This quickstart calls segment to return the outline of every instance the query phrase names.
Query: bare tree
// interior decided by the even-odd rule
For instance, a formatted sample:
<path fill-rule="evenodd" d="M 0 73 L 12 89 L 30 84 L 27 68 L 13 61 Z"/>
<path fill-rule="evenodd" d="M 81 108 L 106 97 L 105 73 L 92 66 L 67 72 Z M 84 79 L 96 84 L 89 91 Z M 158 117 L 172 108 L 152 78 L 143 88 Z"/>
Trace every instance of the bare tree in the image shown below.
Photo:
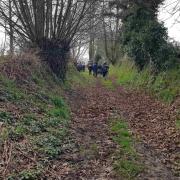
<path fill-rule="evenodd" d="M 76 62 L 80 61 L 80 60 L 85 53 L 86 53 L 88 49 L 88 46 L 87 43 L 88 45 L 87 41 L 84 45 L 83 41 L 80 40 L 76 42 L 72 48 L 71 55 L 73 60 Z"/>
<path fill-rule="evenodd" d="M 163 0 L 152 0 L 154 1 L 146 0 L 112 0 L 106 1 L 108 0 L 103 0 L 102 15 L 103 23 L 102 28 L 103 26 L 104 44 L 104 49 L 106 58 L 113 64 L 115 64 L 118 60 L 120 55 L 121 56 L 122 55 L 121 51 L 120 42 L 120 36 L 122 29 L 123 22 L 124 22 L 129 15 L 130 15 L 131 11 L 129 11 L 130 8 L 135 5 L 144 7 L 149 8 L 153 11 L 155 15 L 157 14 L 157 10 L 159 6 L 159 4 L 161 4 Z"/>
<path fill-rule="evenodd" d="M 66 56 L 68 53 L 71 45 L 77 36 L 77 32 L 81 32 L 88 21 L 87 19 L 89 14 L 89 8 L 94 2 L 94 0 L 89 1 L 85 0 L 21 0 L 11 0 L 12 4 L 11 9 L 7 0 L 0 0 L 0 18 L 4 21 L 0 23 L 6 30 L 11 36 L 14 31 L 14 38 L 19 38 L 25 42 L 29 42 L 36 47 L 40 48 L 44 56 L 48 62 L 51 68 L 56 74 L 62 78 L 64 78 L 65 70 L 62 73 L 61 69 L 66 69 L 67 60 Z M 10 25 L 8 28 L 4 26 L 4 22 L 8 21 Z M 59 52 L 55 56 L 55 52 Z"/>
<path fill-rule="evenodd" d="M 107 59 L 113 64 L 114 64 L 117 62 L 119 54 L 120 49 L 119 48 L 119 39 L 121 28 L 122 23 L 121 22 L 121 9 L 119 3 L 119 1 L 110 1 L 109 3 L 105 3 L 104 1 L 103 8 L 103 14 L 102 12 L 103 20 L 103 28 L 104 42 L 105 54 Z"/>
<path fill-rule="evenodd" d="M 8 4 L 9 2 L 8 7 L 9 5 L 9 32 L 10 46 L 10 54 L 13 54 L 14 50 L 14 37 L 13 39 L 14 34 L 13 30 L 12 17 L 13 19 L 12 14 L 12 2 L 13 1 L 9 0 Z"/>
<path fill-rule="evenodd" d="M 169 14 L 169 16 L 164 19 L 161 20 L 165 21 L 172 19 L 171 20 L 173 19 L 172 27 L 173 26 L 179 23 L 180 23 L 180 1 L 178 0 L 173 0 L 170 2 L 168 2 L 164 4 L 161 6 L 160 10 L 167 14 Z"/>

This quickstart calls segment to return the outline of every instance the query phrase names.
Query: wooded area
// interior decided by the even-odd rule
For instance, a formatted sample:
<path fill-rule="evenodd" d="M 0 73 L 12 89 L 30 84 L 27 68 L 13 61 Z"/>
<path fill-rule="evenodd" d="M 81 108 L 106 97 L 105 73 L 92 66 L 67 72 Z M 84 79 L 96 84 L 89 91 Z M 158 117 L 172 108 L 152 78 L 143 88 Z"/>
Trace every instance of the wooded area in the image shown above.
<path fill-rule="evenodd" d="M 42 179 L 63 180 L 92 180 L 136 180 L 158 179 L 167 180 L 179 180 L 180 174 L 179 148 L 180 144 L 180 120 L 179 116 L 180 108 L 180 43 L 169 38 L 165 24 L 158 19 L 158 14 L 165 0 L 0 0 L 0 27 L 4 29 L 5 40 L 0 48 L 0 180 L 38 180 Z M 180 0 L 175 0 L 167 4 L 169 17 L 175 16 L 174 23 L 180 23 Z M 82 58 L 84 54 L 89 57 L 87 62 Z"/>
<path fill-rule="evenodd" d="M 18 1 L 16 0 L 11 1 L 1 0 L 0 9 L 1 25 L 5 28 L 10 40 L 10 51 L 12 54 L 16 46 L 21 51 L 30 48 L 40 48 L 40 54 L 48 63 L 55 74 L 64 80 L 67 67 L 67 62 L 70 57 L 78 59 L 78 55 L 81 55 L 80 50 L 89 44 L 89 60 L 93 62 L 97 55 L 101 55 L 105 60 L 113 64 L 113 65 L 119 63 L 121 58 L 126 54 L 133 59 L 140 70 L 144 67 L 150 64 L 154 72 L 167 69 L 170 67 L 177 65 L 177 57 L 179 54 L 179 48 L 168 41 L 167 31 L 163 24 L 158 21 L 157 16 L 159 6 L 164 2 L 161 0 L 150 1 L 148 0 L 144 1 L 138 0 L 137 1 L 113 0 L 86 1 L 58 0 Z M 177 13 L 178 4 L 175 4 L 174 11 L 173 13 Z"/>

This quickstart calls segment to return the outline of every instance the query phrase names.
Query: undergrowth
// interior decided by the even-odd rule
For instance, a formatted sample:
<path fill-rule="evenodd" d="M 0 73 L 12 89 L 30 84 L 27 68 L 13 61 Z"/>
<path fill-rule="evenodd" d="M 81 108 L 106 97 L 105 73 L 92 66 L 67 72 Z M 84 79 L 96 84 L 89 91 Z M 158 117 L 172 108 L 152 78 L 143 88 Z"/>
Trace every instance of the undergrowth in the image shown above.
<path fill-rule="evenodd" d="M 7 85 L 0 89 L 5 92 L 1 106 L 0 117 L 0 121 L 2 128 L 0 135 L 0 140 L 1 146 L 5 148 L 7 142 L 13 144 L 13 148 L 12 152 L 13 156 L 11 163 L 17 166 L 16 172 L 7 171 L 7 179 L 36 179 L 39 175 L 35 169 L 40 165 L 42 173 L 50 161 L 50 160 L 58 158 L 62 152 L 62 147 L 67 137 L 68 133 L 69 113 L 69 109 L 68 107 L 60 95 L 59 96 L 55 95 L 51 92 L 26 92 L 22 89 L 18 88 L 18 89 L 12 87 L 11 91 L 9 91 Z M 25 164 L 24 168 L 21 167 L 21 163 L 25 163 L 23 159 L 23 154 L 26 154 L 27 157 L 32 158 L 36 153 L 36 162 L 28 171 L 26 166 L 30 163 Z M 1 149 L 2 156 L 4 152 L 5 153 L 3 149 Z M 6 103 L 10 106 L 6 109 Z M 28 158 L 25 158 L 27 162 Z M 6 176 L 3 173 L 2 176 Z"/>
<path fill-rule="evenodd" d="M 23 61 L 24 55 L 22 57 L 14 58 L 13 63 L 6 61 L 0 64 L 0 69 L 4 70 L 6 71 L 1 71 L 0 78 L 0 165 L 0 178 L 12 180 L 21 179 L 36 179 L 47 178 L 50 176 L 47 169 L 52 168 L 54 162 L 60 157 L 63 152 L 63 148 L 64 144 L 69 143 L 70 138 L 69 133 L 70 110 L 66 102 L 63 97 L 63 92 L 74 85 L 86 83 L 86 75 L 82 76 L 74 70 L 73 72 L 69 72 L 67 80 L 64 84 L 46 70 L 46 68 L 39 64 L 35 66 L 30 63 L 31 59 L 29 55 L 27 60 Z M 21 58 L 21 61 L 15 61 Z M 21 74 L 23 78 L 19 78 Z M 27 76 L 23 76 L 24 73 Z"/>
<path fill-rule="evenodd" d="M 113 139 L 119 146 L 119 147 L 115 155 L 114 169 L 120 177 L 129 180 L 127 179 L 132 179 L 136 177 L 143 169 L 143 166 L 138 162 L 139 158 L 134 147 L 134 141 L 132 136 L 130 132 L 129 131 L 127 123 L 120 119 L 116 120 L 111 122 L 111 129 L 114 134 Z"/>
<path fill-rule="evenodd" d="M 120 66 L 112 66 L 110 69 L 110 77 L 116 77 L 116 83 L 121 85 L 125 85 L 132 88 L 137 88 L 145 90 L 154 95 L 165 102 L 170 103 L 174 101 L 179 94 L 180 92 L 180 80 L 179 82 L 180 76 L 180 68 L 174 69 L 159 73 L 157 76 L 152 75 L 148 67 L 139 73 L 137 69 L 134 65 L 134 64 L 127 60 L 125 62 L 124 60 Z"/>
<path fill-rule="evenodd" d="M 84 87 L 90 84 L 91 84 L 95 83 L 95 79 L 94 77 L 89 75 L 87 71 L 83 72 L 78 72 L 72 64 L 70 64 L 68 68 L 67 77 L 67 81 L 65 83 L 65 87 L 68 88 L 77 86 L 82 87 Z"/>

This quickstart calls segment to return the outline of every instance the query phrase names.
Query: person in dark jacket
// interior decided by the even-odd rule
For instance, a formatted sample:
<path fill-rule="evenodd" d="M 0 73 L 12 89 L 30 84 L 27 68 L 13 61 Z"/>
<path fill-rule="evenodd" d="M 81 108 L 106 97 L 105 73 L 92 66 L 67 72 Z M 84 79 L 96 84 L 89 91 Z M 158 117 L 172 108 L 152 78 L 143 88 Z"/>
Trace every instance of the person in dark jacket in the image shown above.
<path fill-rule="evenodd" d="M 79 72 L 83 71 L 84 73 L 85 69 L 85 64 L 83 62 L 79 62 L 76 64 L 76 68 Z"/>
<path fill-rule="evenodd" d="M 102 74 L 104 78 L 106 78 L 108 74 L 109 70 L 109 67 L 107 63 L 105 62 L 102 67 Z"/>
<path fill-rule="evenodd" d="M 103 70 L 103 66 L 100 64 L 99 63 L 97 70 L 97 75 L 100 74 L 98 75 L 102 75 Z"/>
<path fill-rule="evenodd" d="M 98 65 L 99 64 L 95 63 L 93 65 L 93 74 L 96 78 L 97 77 Z"/>
<path fill-rule="evenodd" d="M 89 75 L 91 75 L 93 70 L 93 64 L 92 63 L 88 63 L 88 67 Z"/>

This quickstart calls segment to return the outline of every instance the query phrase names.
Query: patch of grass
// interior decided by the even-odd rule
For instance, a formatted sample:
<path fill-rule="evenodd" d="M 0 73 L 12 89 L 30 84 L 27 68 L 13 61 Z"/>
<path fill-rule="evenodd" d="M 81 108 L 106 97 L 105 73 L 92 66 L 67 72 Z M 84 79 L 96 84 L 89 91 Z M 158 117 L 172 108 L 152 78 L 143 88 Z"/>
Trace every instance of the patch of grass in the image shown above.
<path fill-rule="evenodd" d="M 7 140 L 8 140 L 9 136 L 9 129 L 7 128 L 3 128 L 0 133 L 0 144 L 1 146 L 3 142 Z"/>
<path fill-rule="evenodd" d="M 80 152 L 81 156 L 83 156 L 89 159 L 90 158 L 91 160 L 91 158 L 99 156 L 99 152 L 98 145 L 95 143 L 91 143 L 93 144 L 90 144 L 88 148 L 83 146 L 80 146 Z"/>
<path fill-rule="evenodd" d="M 56 117 L 67 119 L 69 118 L 69 111 L 68 107 L 65 103 L 63 99 L 59 97 L 52 97 L 51 100 L 53 104 L 55 107 L 51 108 L 48 112 L 48 113 L 50 117 L 53 117 L 58 118 Z"/>
<path fill-rule="evenodd" d="M 125 129 L 126 131 L 128 127 L 127 123 L 123 122 L 124 121 L 120 121 L 118 122 L 117 122 L 111 125 L 113 126 L 111 128 L 113 132 L 118 132 L 116 131 L 120 132 Z"/>
<path fill-rule="evenodd" d="M 140 164 L 133 162 L 132 164 L 132 161 L 127 159 L 123 159 L 125 160 L 120 160 L 115 163 L 115 170 L 121 175 L 125 178 L 128 179 L 132 179 L 136 177 L 138 175 L 142 168 L 142 167 L 138 165 Z"/>
<path fill-rule="evenodd" d="M 54 108 L 49 111 L 49 115 L 52 117 L 56 117 L 63 118 L 65 119 L 69 117 L 68 112 L 66 109 L 62 108 L 61 109 L 59 108 Z"/>
<path fill-rule="evenodd" d="M 110 80 L 104 80 L 104 79 L 101 81 L 104 86 L 111 90 L 114 90 L 115 88 L 112 81 Z"/>
<path fill-rule="evenodd" d="M 34 73 L 32 76 L 32 79 L 37 85 L 42 86 L 46 83 L 45 82 L 42 78 L 38 78 L 40 77 Z"/>
<path fill-rule="evenodd" d="M 41 176 L 42 170 L 40 169 L 33 169 L 29 170 L 25 170 L 21 171 L 17 176 L 17 174 L 11 175 L 8 177 L 7 176 L 7 180 L 17 180 L 15 179 L 24 180 L 31 180 L 40 179 L 40 174 Z"/>
<path fill-rule="evenodd" d="M 26 133 L 26 128 L 22 125 L 16 125 L 16 126 L 11 128 L 9 131 L 9 138 L 14 141 L 17 141 L 24 138 L 24 136 Z"/>
<path fill-rule="evenodd" d="M 9 113 L 5 112 L 0 112 L 0 122 L 7 123 L 12 123 L 12 119 Z"/>
<path fill-rule="evenodd" d="M 86 80 L 84 81 L 85 85 L 96 83 L 95 82 L 96 78 L 92 75 L 89 75 L 89 73 L 86 69 L 86 71 L 81 73 L 82 77 Z"/>
<path fill-rule="evenodd" d="M 15 81 L 11 80 L 9 80 L 9 79 L 5 77 L 0 75 L 0 80 L 2 87 L 3 85 L 3 90 L 7 91 L 5 92 L 6 96 L 5 98 L 10 101 L 17 101 L 25 98 L 25 95 L 23 91 L 22 93 L 22 90 L 18 88 L 17 87 Z"/>
<path fill-rule="evenodd" d="M 63 141 L 67 135 L 68 131 L 67 129 L 68 127 L 69 114 L 69 110 L 63 99 L 59 97 L 52 98 L 53 107 L 51 107 L 47 112 L 47 117 L 43 119 L 38 119 L 32 116 L 31 115 L 26 117 L 23 122 L 27 127 L 27 132 L 34 136 L 30 137 L 32 143 L 35 151 L 39 152 L 40 155 L 52 159 L 58 157 L 58 156 L 61 152 L 61 147 L 63 143 Z"/>
<path fill-rule="evenodd" d="M 65 104 L 62 98 L 58 97 L 53 97 L 52 100 L 53 103 L 56 107 L 61 108 L 65 106 Z"/>
<path fill-rule="evenodd" d="M 134 147 L 134 141 L 132 136 L 128 129 L 128 125 L 122 120 L 118 119 L 118 120 L 112 122 L 111 127 L 112 132 L 115 134 L 113 138 L 113 139 L 119 146 L 119 148 L 115 155 L 116 159 L 115 157 L 114 167 L 115 171 L 122 177 L 122 175 L 124 179 L 132 179 L 136 177 L 142 170 L 143 169 L 141 164 L 138 161 L 138 156 Z"/>
<path fill-rule="evenodd" d="M 40 156 L 45 156 L 52 159 L 52 158 L 56 158 L 61 152 L 62 138 L 58 137 L 60 136 L 55 136 L 51 134 L 52 133 L 48 131 L 48 133 L 42 134 L 38 136 L 37 136 L 34 138 L 32 138 L 32 142 L 34 145 L 34 149 L 42 155 Z"/>
<path fill-rule="evenodd" d="M 68 119 L 57 118 L 53 117 L 54 118 L 49 118 L 44 121 L 47 127 L 54 127 L 54 128 L 58 126 L 59 125 L 67 126 L 68 124 Z"/>
<path fill-rule="evenodd" d="M 69 64 L 67 75 L 66 81 L 64 85 L 66 89 L 68 89 L 72 87 L 77 86 L 84 87 L 90 84 L 93 84 L 95 82 L 95 78 L 92 76 L 90 76 L 87 70 L 84 72 L 78 72 L 74 66 L 73 64 Z"/>
<path fill-rule="evenodd" d="M 133 81 L 135 77 L 138 73 L 136 69 L 132 63 L 128 61 L 125 62 L 120 65 L 122 66 L 111 66 L 110 69 L 110 76 L 115 76 L 117 79 L 117 83 L 119 84 L 126 85 L 130 85 Z"/>
<path fill-rule="evenodd" d="M 159 73 L 156 77 L 151 73 L 149 68 L 148 67 L 143 70 L 144 71 L 139 72 L 133 63 L 129 60 L 125 59 L 121 64 L 120 66 L 111 66 L 110 69 L 110 76 L 115 77 L 117 78 L 116 83 L 118 84 L 127 86 L 133 88 L 143 89 L 154 95 L 165 102 L 170 103 L 175 99 L 180 92 L 180 81 L 179 83 L 180 75 L 180 68 L 178 68 Z"/>
<path fill-rule="evenodd" d="M 180 119 L 177 119 L 176 122 L 176 128 L 180 130 Z"/>
<path fill-rule="evenodd" d="M 93 156 L 98 156 L 99 150 L 98 149 L 98 145 L 95 143 L 93 143 L 89 148 L 90 154 L 95 155 Z"/>
<path fill-rule="evenodd" d="M 67 129 L 69 117 L 69 111 L 68 107 L 62 98 L 58 97 L 53 97 L 52 99 L 51 97 L 52 107 L 47 110 L 47 118 L 38 121 L 33 119 L 31 124 L 31 128 L 32 130 L 34 126 L 34 129 L 37 134 L 38 135 L 31 137 L 31 142 L 34 146 L 35 150 L 41 154 L 41 156 L 44 156 L 52 159 L 58 157 L 58 156 L 61 152 L 61 147 L 63 143 L 63 141 L 67 135 L 68 131 Z"/>

